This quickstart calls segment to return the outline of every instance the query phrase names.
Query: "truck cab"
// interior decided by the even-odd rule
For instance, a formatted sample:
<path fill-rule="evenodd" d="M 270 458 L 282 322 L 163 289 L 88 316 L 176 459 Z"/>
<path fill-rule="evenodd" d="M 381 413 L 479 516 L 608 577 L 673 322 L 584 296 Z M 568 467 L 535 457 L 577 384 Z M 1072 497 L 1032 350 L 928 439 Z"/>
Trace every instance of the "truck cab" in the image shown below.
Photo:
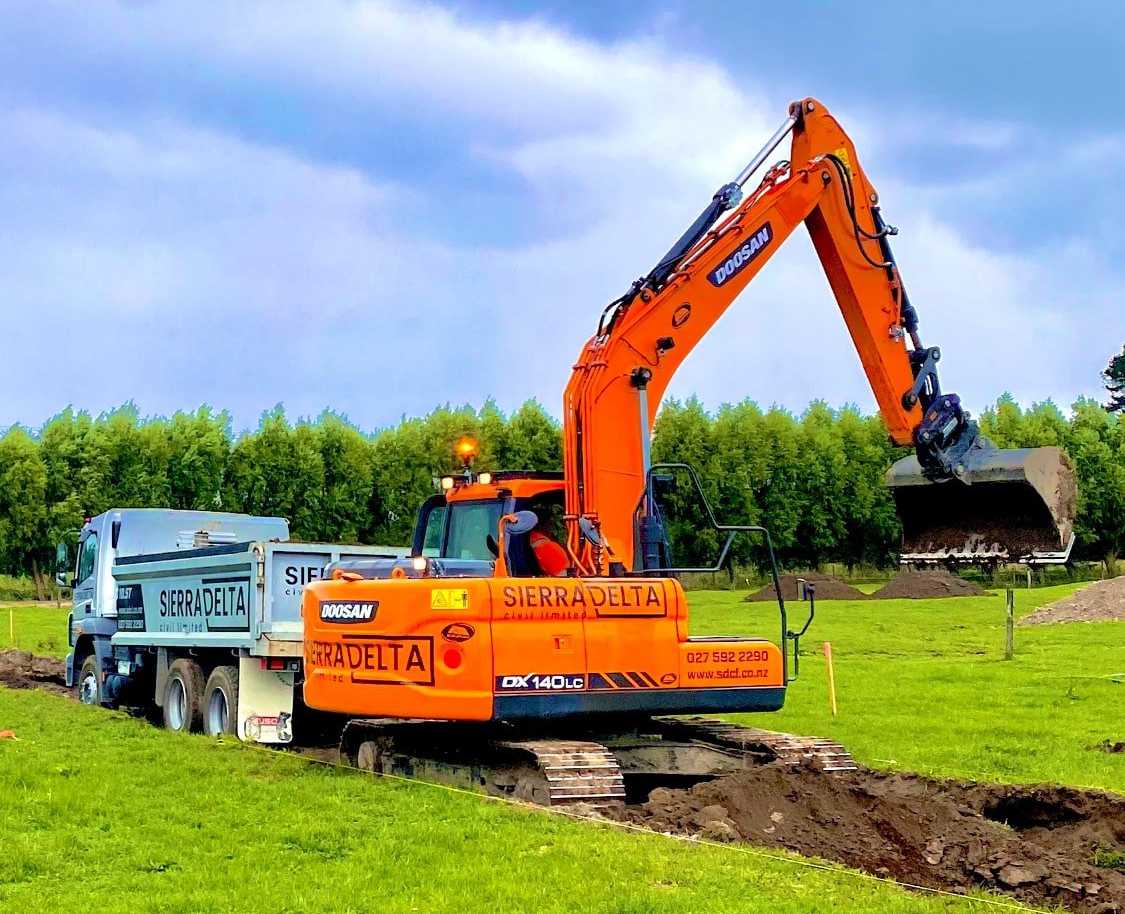
<path fill-rule="evenodd" d="M 287 743 L 293 741 L 294 695 L 301 682 L 304 631 L 300 603 L 306 584 L 318 580 L 331 562 L 397 558 L 407 554 L 403 547 L 290 542 L 288 524 L 284 518 L 227 513 L 147 509 L 115 509 L 89 519 L 78 534 L 76 553 L 60 545 L 58 583 L 75 588 L 68 628 L 67 682 L 84 703 L 159 708 L 169 729 L 233 735 L 261 743 Z"/>
<path fill-rule="evenodd" d="M 66 671 L 68 685 L 75 686 L 84 658 L 92 654 L 105 665 L 112 660 L 112 648 L 110 640 L 118 631 L 118 589 L 113 570 L 119 559 L 137 556 L 180 555 L 187 550 L 248 541 L 286 541 L 289 537 L 288 522 L 281 517 L 260 517 L 236 513 L 157 509 L 125 508 L 107 511 L 88 519 L 78 533 L 76 550 L 69 544 L 59 544 L 57 555 L 56 583 L 73 588 L 72 610 L 68 623 L 68 643 L 72 649 L 67 658 Z"/>

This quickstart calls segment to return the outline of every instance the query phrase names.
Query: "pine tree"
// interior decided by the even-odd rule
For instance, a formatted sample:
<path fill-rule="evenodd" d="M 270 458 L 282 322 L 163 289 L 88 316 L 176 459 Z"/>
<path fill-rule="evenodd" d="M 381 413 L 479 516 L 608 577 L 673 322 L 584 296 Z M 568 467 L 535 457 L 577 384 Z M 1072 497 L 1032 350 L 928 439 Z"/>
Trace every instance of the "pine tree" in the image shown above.
<path fill-rule="evenodd" d="M 1123 347 L 1122 353 L 1113 357 L 1110 361 L 1103 375 L 1106 387 L 1110 395 L 1110 399 L 1107 408 L 1112 412 L 1120 412 L 1125 411 L 1125 347 Z"/>

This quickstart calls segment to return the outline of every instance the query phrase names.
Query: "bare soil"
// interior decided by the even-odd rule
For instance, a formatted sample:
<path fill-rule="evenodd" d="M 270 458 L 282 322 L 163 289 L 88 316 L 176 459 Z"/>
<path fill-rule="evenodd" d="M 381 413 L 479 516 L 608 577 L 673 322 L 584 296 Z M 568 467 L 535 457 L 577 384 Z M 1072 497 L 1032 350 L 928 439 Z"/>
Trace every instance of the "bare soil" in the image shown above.
<path fill-rule="evenodd" d="M 65 684 L 65 667 L 63 661 L 53 658 L 36 656 L 25 650 L 0 650 L 0 685 L 16 689 L 40 689 L 57 694 L 68 695 L 70 691 Z"/>
<path fill-rule="evenodd" d="M 803 579 L 815 585 L 815 595 L 817 600 L 841 599 L 850 600 L 867 599 L 868 595 L 833 576 L 812 571 L 780 576 L 782 595 L 785 600 L 794 601 L 799 599 L 797 579 Z M 765 601 L 773 601 L 777 599 L 774 587 L 771 583 L 747 596 L 745 600 L 750 602 Z"/>
<path fill-rule="evenodd" d="M 1088 914 L 1108 914 L 1125 908 L 1125 872 L 1092 864 L 1095 852 L 1125 849 L 1125 796 L 1053 786 L 1019 787 L 932 780 L 909 774 L 885 774 L 863 769 L 834 777 L 812 769 L 769 765 L 683 790 L 656 789 L 645 804 L 606 812 L 609 816 L 660 831 L 726 841 L 741 841 L 817 856 L 906 883 L 962 893 L 983 887 L 1037 906 L 1061 905 Z"/>
<path fill-rule="evenodd" d="M 977 596 L 986 593 L 983 588 L 943 569 L 921 571 L 903 570 L 897 573 L 891 581 L 871 596 L 876 599 L 906 598 L 911 599 L 927 599 L 964 596 Z"/>
<path fill-rule="evenodd" d="M 1058 601 L 1041 607 L 1020 622 L 1024 625 L 1069 622 L 1087 622 L 1117 620 L 1125 620 L 1125 575 L 1093 583 Z"/>

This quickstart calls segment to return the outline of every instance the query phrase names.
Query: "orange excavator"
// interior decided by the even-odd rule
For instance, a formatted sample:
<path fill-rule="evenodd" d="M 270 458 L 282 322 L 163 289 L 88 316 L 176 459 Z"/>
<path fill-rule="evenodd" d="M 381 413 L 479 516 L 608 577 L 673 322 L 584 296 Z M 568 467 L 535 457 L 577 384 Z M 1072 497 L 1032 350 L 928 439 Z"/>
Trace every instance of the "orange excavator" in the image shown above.
<path fill-rule="evenodd" d="M 830 771 L 853 767 L 845 748 L 829 741 L 781 734 L 690 715 L 779 710 L 797 667 L 799 631 L 790 628 L 768 530 L 718 523 L 690 466 L 652 464 L 648 442 L 663 393 L 682 361 L 801 222 L 808 229 L 893 440 L 915 452 L 889 469 L 887 478 L 904 524 L 904 560 L 1065 559 L 1073 541 L 1074 473 L 1058 448 L 998 451 L 983 438 L 957 396 L 939 385 L 937 347 L 926 347 L 889 243 L 893 235 L 850 139 L 818 100 L 794 102 L 784 123 L 735 180 L 721 187 L 705 210 L 653 269 L 608 306 L 577 361 L 565 395 L 563 473 L 475 472 L 472 441 L 457 443 L 465 468 L 420 508 L 411 559 L 359 560 L 330 566 L 328 577 L 304 589 L 304 698 L 309 707 L 348 715 L 341 748 L 359 768 L 455 782 L 548 804 L 617 802 L 656 783 L 691 783 L 768 759 L 811 760 Z M 778 592 L 778 638 L 692 638 L 680 573 L 721 569 L 738 535 L 759 537 Z M 717 532 L 719 555 L 710 567 L 676 566 L 661 491 L 673 474 L 684 475 L 696 490 L 699 517 Z M 790 156 L 768 168 L 752 192 L 743 190 L 781 142 L 792 135 Z M 543 543 L 558 553 L 544 562 Z"/>

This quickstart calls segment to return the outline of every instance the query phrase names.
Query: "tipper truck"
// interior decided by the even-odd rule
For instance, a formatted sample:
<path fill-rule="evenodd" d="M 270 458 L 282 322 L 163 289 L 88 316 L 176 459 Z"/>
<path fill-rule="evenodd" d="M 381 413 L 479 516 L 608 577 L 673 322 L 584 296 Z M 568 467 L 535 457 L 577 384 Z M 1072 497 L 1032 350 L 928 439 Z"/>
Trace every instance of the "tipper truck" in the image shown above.
<path fill-rule="evenodd" d="M 124 508 L 105 512 L 86 521 L 78 535 L 77 556 L 66 543 L 58 547 L 58 583 L 73 587 L 73 606 L 68 622 L 67 683 L 84 704 L 156 706 L 169 729 L 235 735 L 246 741 L 284 744 L 293 741 L 294 694 L 303 680 L 303 630 L 301 602 L 304 585 L 319 578 L 328 562 L 404 556 L 406 548 L 290 542 L 286 519 L 219 512 Z"/>

